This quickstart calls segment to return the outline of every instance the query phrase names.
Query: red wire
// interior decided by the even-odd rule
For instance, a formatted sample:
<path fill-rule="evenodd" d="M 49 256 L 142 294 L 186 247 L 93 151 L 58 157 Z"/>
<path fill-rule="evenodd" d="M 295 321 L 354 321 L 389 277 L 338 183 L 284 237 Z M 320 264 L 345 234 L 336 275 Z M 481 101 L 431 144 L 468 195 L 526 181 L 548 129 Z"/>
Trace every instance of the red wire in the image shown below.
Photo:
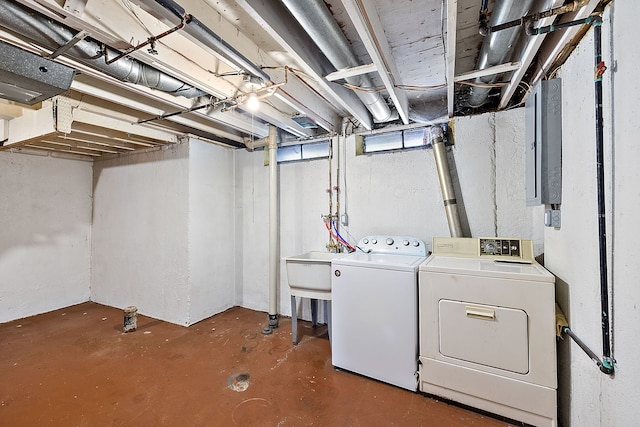
<path fill-rule="evenodd" d="M 347 247 L 352 250 L 355 250 L 355 248 L 342 238 L 333 232 L 333 231 L 330 226 L 328 221 L 324 220 L 325 226 L 332 236 Z"/>

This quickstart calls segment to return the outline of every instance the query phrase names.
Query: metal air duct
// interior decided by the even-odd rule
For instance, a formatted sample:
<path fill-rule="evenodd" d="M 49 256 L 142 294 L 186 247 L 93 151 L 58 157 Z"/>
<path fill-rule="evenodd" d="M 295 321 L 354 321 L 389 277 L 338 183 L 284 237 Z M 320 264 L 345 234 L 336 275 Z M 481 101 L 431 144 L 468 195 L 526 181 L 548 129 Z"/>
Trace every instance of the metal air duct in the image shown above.
<path fill-rule="evenodd" d="M 206 93 L 159 70 L 129 57 L 124 57 L 111 64 L 107 64 L 102 53 L 103 49 L 101 44 L 89 38 L 84 38 L 66 50 L 65 55 L 81 63 L 103 72 L 119 80 L 148 87 L 188 98 L 192 98 L 206 94 Z M 5 28 L 43 47 L 54 51 L 72 40 L 77 32 L 70 28 L 12 1 L 2 0 L 0 4 L 0 26 Z"/>
<path fill-rule="evenodd" d="M 523 28 L 519 27 L 515 27 L 496 32 L 492 32 L 484 39 L 476 66 L 476 70 L 481 70 L 486 68 L 504 63 L 510 60 L 514 49 L 519 39 L 523 34 Z M 518 19 L 527 14 L 535 2 L 535 0 L 522 0 L 518 1 L 504 0 L 497 0 L 492 11 L 490 26 L 494 26 L 509 21 Z M 491 88 L 479 87 L 472 87 L 470 93 L 468 102 L 471 107 L 476 108 L 482 106 L 486 101 Z M 497 78 L 496 74 L 478 78 L 474 82 L 481 84 L 490 84 L 495 82 Z"/>
<path fill-rule="evenodd" d="M 75 73 L 74 69 L 47 59 L 1 41 L 0 42 L 0 84 L 0 98 L 11 100 L 23 104 L 32 105 L 67 91 L 72 83 Z"/>
<path fill-rule="evenodd" d="M 322 0 L 281 0 L 308 33 L 327 58 L 337 70 L 352 68 L 361 65 L 346 38 L 328 9 Z M 371 113 L 375 121 L 380 122 L 391 120 L 393 116 L 387 104 L 378 92 L 356 91 L 356 94 Z M 373 82 L 367 75 L 360 75 L 344 78 L 351 85 L 364 88 L 374 88 Z"/>
<path fill-rule="evenodd" d="M 444 132 L 442 127 L 438 126 L 432 126 L 429 131 L 429 136 L 432 146 L 439 180 L 447 219 L 451 237 L 463 237 L 463 234 L 457 204 L 455 193 L 452 182 L 449 166 L 447 160 L 446 149 L 444 141 Z"/>

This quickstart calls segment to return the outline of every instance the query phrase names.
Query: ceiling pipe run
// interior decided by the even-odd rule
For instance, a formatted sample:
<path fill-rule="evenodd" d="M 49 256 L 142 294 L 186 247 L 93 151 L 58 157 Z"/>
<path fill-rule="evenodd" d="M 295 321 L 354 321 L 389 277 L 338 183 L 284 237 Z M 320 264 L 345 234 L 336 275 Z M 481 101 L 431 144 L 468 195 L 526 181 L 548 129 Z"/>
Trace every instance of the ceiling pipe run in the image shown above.
<path fill-rule="evenodd" d="M 480 70 L 507 62 L 511 59 L 515 48 L 520 38 L 523 37 L 523 31 L 521 27 L 513 27 L 497 32 L 492 32 L 484 39 L 476 66 L 476 70 Z M 536 0 L 522 0 L 518 1 L 504 0 L 497 0 L 492 11 L 490 25 L 493 27 L 499 24 L 521 18 L 529 12 Z M 492 88 L 480 87 L 471 87 L 468 103 L 473 108 L 477 108 L 485 104 Z M 496 82 L 498 75 L 489 75 L 491 76 L 479 77 L 474 81 L 478 84 L 491 84 Z M 484 31 L 481 25 L 480 32 Z"/>
<path fill-rule="evenodd" d="M 323 0 L 281 0 L 284 4 L 312 38 L 322 52 L 337 70 L 341 70 L 356 67 L 361 65 L 346 38 L 328 9 Z M 375 121 L 380 123 L 392 120 L 393 116 L 389 107 L 386 102 L 378 92 L 368 92 L 365 88 L 374 88 L 373 81 L 366 75 L 358 75 L 344 78 L 348 84 L 365 89 L 356 91 L 356 94 L 371 113 Z"/>
<path fill-rule="evenodd" d="M 444 141 L 444 132 L 442 126 L 432 126 L 429 131 L 429 136 L 434 154 L 435 162 L 442 193 L 445 210 L 451 237 L 464 237 L 462 230 L 455 193 L 453 186 L 449 167 L 447 159 L 446 149 Z"/>
<path fill-rule="evenodd" d="M 65 55 L 79 62 L 92 68 L 97 69 L 118 80 L 141 85 L 165 92 L 190 98 L 206 95 L 206 93 L 153 67 L 131 58 L 125 57 L 111 64 L 107 64 L 103 55 L 104 48 L 102 44 L 89 38 L 84 38 L 66 50 Z M 78 32 L 70 28 L 12 1 L 2 0 L 0 4 L 0 26 L 5 28 L 43 47 L 54 51 L 72 41 Z M 111 52 L 116 50 L 108 48 Z"/>
<path fill-rule="evenodd" d="M 247 73 L 264 81 L 265 83 L 271 81 L 270 76 L 259 67 L 226 42 L 218 35 L 194 16 L 187 13 L 182 7 L 172 0 L 155 0 L 155 2 L 172 14 L 178 21 L 185 20 L 185 24 L 184 31 L 200 42 L 204 44 L 220 55 L 242 71 Z M 148 4 L 149 0 L 144 3 Z"/>

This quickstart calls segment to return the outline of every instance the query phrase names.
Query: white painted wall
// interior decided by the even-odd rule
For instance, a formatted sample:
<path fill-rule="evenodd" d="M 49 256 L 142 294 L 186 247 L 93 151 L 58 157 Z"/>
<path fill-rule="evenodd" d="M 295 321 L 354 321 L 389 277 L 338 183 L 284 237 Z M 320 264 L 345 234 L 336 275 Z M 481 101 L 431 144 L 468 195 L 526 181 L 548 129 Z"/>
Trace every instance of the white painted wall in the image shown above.
<path fill-rule="evenodd" d="M 189 261 L 188 257 L 189 179 L 189 144 L 166 146 L 161 150 L 133 154 L 94 163 L 94 202 L 91 286 L 91 299 L 96 302 L 120 308 L 132 305 L 136 306 L 141 314 L 183 325 L 189 325 Z"/>
<path fill-rule="evenodd" d="M 349 226 L 342 234 L 350 233 L 352 243 L 368 234 L 392 234 L 416 236 L 424 240 L 430 249 L 432 237 L 449 235 L 432 149 L 416 150 L 356 156 L 353 136 L 335 143 L 334 154 L 345 160 L 340 162 L 341 212 L 348 211 Z M 542 249 L 542 208 L 526 208 L 525 203 L 524 178 L 524 109 L 516 109 L 507 112 L 455 119 L 455 145 L 452 149 L 462 192 L 457 197 L 464 205 L 473 237 L 496 236 L 536 239 L 538 254 Z M 266 312 L 268 305 L 268 168 L 264 166 L 264 153 L 239 150 L 235 152 L 236 176 L 236 239 L 237 273 L 236 304 Z M 279 312 L 290 316 L 290 297 L 283 258 L 313 250 L 324 250 L 329 239 L 320 215 L 328 213 L 329 160 L 323 159 L 279 165 L 280 183 L 281 230 Z M 302 317 L 309 319 L 309 312 L 307 304 L 303 306 Z M 332 165 L 334 186 L 336 182 L 337 160 Z"/>
<path fill-rule="evenodd" d="M 189 325 L 234 306 L 235 301 L 235 250 L 234 173 L 233 150 L 195 140 L 189 143 L 189 216 L 188 220 L 189 232 Z"/>
<path fill-rule="evenodd" d="M 0 152 L 0 217 L 4 220 L 0 230 L 0 322 L 7 321 L 46 312 L 89 300 L 91 218 L 92 198 L 92 166 L 89 162 L 6 152 Z"/>
<path fill-rule="evenodd" d="M 640 148 L 637 139 L 640 133 L 639 110 L 636 94 L 640 93 L 640 82 L 636 76 L 640 61 L 635 44 L 640 37 L 640 29 L 634 21 L 638 8 L 634 2 L 613 2 L 606 12 L 603 28 L 603 59 L 609 68 L 604 77 L 605 177 L 607 192 L 606 208 L 609 270 L 611 287 L 613 355 L 617 360 L 619 369 L 613 378 L 602 374 L 591 360 L 573 343 L 566 339 L 559 344 L 560 420 L 566 426 L 635 426 L 640 412 L 638 408 L 640 368 L 636 362 L 640 353 L 640 342 L 637 328 L 640 323 L 640 289 L 637 284 L 640 273 L 636 247 L 640 237 L 638 222 L 640 203 L 640 171 L 638 167 Z M 572 329 L 597 355 L 603 355 L 600 322 L 600 295 L 595 152 L 593 60 L 593 34 L 592 30 L 559 72 L 563 80 L 563 183 L 562 228 L 558 230 L 546 229 L 544 235 L 546 267 L 560 278 L 557 287 L 558 299 L 567 316 Z"/>
<path fill-rule="evenodd" d="M 95 162 L 93 239 L 91 295 L 93 301 L 121 308 L 134 304 L 142 314 L 182 325 L 190 325 L 233 306 L 235 299 L 235 243 L 233 150 L 205 143 L 197 139 L 187 143 Z"/>

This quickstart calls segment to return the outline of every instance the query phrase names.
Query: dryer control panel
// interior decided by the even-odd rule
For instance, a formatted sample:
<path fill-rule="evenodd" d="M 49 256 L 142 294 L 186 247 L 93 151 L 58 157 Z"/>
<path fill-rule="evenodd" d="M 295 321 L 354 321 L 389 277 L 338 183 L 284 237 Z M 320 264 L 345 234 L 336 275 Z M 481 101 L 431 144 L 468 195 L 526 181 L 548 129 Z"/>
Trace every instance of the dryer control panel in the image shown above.
<path fill-rule="evenodd" d="M 479 253 L 482 256 L 511 256 L 521 258 L 520 240 L 510 239 L 499 239 L 481 238 L 479 241 L 480 248 Z"/>
<path fill-rule="evenodd" d="M 473 257 L 477 258 L 490 259 L 503 262 L 517 262 L 530 263 L 535 261 L 533 246 L 533 242 L 529 240 L 510 238 L 491 237 L 471 238 L 437 237 L 433 237 L 433 255 L 456 257 Z"/>

